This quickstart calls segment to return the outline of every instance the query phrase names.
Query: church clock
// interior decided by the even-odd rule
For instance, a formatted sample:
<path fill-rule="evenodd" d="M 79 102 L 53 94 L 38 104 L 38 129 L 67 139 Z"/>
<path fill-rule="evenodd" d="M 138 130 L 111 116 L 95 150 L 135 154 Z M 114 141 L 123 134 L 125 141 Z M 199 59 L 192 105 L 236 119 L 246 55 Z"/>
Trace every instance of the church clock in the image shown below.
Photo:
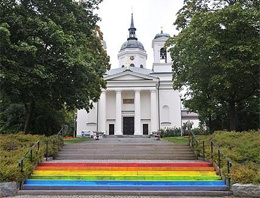
<path fill-rule="evenodd" d="M 130 60 L 134 60 L 134 56 L 130 56 Z"/>

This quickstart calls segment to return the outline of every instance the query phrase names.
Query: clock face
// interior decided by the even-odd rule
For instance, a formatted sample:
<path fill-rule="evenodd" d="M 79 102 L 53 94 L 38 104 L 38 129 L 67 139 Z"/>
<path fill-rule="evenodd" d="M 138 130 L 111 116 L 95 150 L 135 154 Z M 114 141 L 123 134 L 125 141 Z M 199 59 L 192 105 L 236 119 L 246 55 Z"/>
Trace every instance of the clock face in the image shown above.
<path fill-rule="evenodd" d="M 130 56 L 130 60 L 134 60 L 134 56 Z"/>

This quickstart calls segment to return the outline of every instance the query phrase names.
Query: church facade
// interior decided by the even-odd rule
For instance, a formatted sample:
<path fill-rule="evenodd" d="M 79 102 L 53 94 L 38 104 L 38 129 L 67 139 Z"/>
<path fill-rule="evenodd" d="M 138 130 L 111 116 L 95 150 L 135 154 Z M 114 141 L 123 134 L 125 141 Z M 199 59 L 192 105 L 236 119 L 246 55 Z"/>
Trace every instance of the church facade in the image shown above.
<path fill-rule="evenodd" d="M 81 136 L 82 131 L 96 131 L 103 132 L 107 135 L 148 135 L 155 131 L 165 128 L 180 128 L 182 124 L 181 107 L 181 103 L 179 91 L 172 88 L 172 76 L 171 59 L 169 53 L 165 50 L 164 45 L 170 35 L 163 32 L 156 34 L 152 42 L 153 53 L 154 59 L 152 69 L 146 69 L 146 63 L 147 55 L 143 45 L 136 36 L 136 29 L 134 25 L 133 15 L 132 13 L 130 28 L 128 29 L 129 35 L 127 41 L 123 43 L 118 54 L 119 66 L 118 68 L 107 71 L 103 78 L 107 81 L 107 89 L 102 91 L 99 101 L 95 104 L 88 114 L 85 110 L 78 110 L 77 115 L 77 136 Z"/>

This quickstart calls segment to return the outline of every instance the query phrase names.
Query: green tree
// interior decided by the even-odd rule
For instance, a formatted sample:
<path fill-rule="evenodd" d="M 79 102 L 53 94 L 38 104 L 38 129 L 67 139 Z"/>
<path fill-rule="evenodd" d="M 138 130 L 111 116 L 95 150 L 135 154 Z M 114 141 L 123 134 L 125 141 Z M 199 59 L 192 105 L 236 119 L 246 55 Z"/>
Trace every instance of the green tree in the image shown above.
<path fill-rule="evenodd" d="M 0 65 L 1 69 L 1 93 L 13 103 L 22 103 L 25 107 L 25 119 L 24 130 L 26 134 L 30 131 L 34 111 L 37 103 L 40 101 L 58 110 L 64 107 L 68 110 L 78 108 L 86 108 L 87 110 L 92 107 L 92 103 L 98 100 L 102 88 L 105 88 L 106 84 L 102 77 L 109 67 L 109 58 L 103 48 L 99 38 L 95 34 L 96 22 L 100 19 L 93 12 L 97 7 L 101 0 L 90 0 L 79 3 L 72 0 L 54 0 L 50 1 L 40 0 L 23 0 L 19 1 L 11 0 L 4 0 L 0 2 L 0 13 L 1 55 Z"/>
<path fill-rule="evenodd" d="M 190 96 L 190 107 L 200 113 L 204 116 L 208 114 L 208 118 L 212 117 L 212 113 L 220 109 L 228 116 L 229 124 L 229 130 L 236 130 L 236 121 L 238 104 L 253 96 L 258 96 L 259 92 L 259 71 L 260 49 L 260 26 L 259 22 L 260 14 L 259 10 L 253 6 L 246 6 L 239 3 L 234 3 L 223 8 L 212 11 L 196 11 L 192 16 L 191 21 L 185 24 L 185 26 L 181 26 L 181 32 L 176 36 L 170 39 L 167 44 L 171 46 L 170 51 L 173 62 L 173 84 L 174 88 L 179 89 L 183 86 L 188 86 L 191 91 L 187 94 Z"/>

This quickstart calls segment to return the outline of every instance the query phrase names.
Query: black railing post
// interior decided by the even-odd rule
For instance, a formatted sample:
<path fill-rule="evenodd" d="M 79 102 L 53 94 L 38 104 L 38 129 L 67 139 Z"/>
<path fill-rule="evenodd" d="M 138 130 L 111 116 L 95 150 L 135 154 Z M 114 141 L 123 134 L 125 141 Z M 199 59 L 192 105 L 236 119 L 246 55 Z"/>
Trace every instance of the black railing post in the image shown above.
<path fill-rule="evenodd" d="M 211 154 L 211 158 L 213 164 L 213 142 L 211 140 L 211 152 L 210 150 Z"/>
<path fill-rule="evenodd" d="M 219 172 L 220 176 L 221 174 L 221 163 L 220 154 L 220 150 L 218 150 L 218 160 Z"/>
<path fill-rule="evenodd" d="M 45 152 L 46 156 L 46 161 L 48 161 L 48 139 L 46 142 L 46 154 Z"/>
<path fill-rule="evenodd" d="M 231 188 L 231 184 L 230 171 L 230 165 L 231 165 L 229 161 L 227 159 L 227 172 L 228 176 L 227 179 L 229 190 Z"/>
<path fill-rule="evenodd" d="M 23 160 L 21 160 L 19 164 L 20 166 L 20 172 L 23 172 Z"/>
<path fill-rule="evenodd" d="M 32 162 L 33 161 L 32 150 L 31 148 L 30 153 L 30 161 Z"/>
<path fill-rule="evenodd" d="M 202 153 L 204 161 L 205 161 L 205 148 L 204 139 L 202 142 L 202 150 L 203 148 L 202 152 L 204 153 Z"/>

